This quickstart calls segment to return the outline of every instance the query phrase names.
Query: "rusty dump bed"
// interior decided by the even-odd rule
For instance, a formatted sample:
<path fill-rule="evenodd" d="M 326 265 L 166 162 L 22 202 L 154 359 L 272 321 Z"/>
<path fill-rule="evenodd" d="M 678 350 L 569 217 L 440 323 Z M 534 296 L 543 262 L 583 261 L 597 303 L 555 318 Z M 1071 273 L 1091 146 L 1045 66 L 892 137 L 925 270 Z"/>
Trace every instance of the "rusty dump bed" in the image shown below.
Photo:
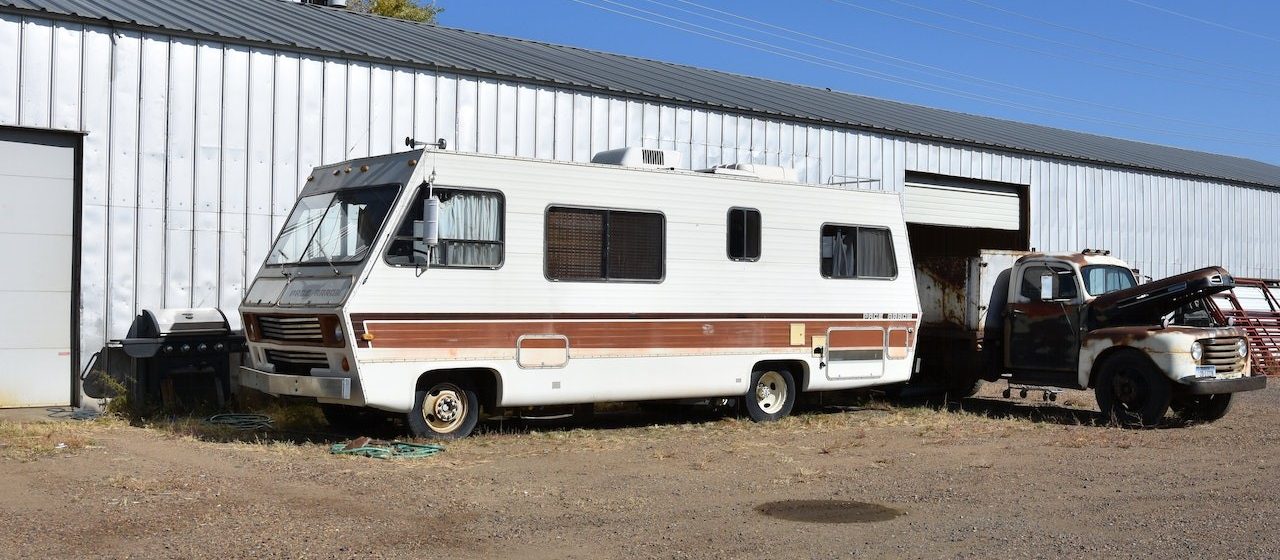
<path fill-rule="evenodd" d="M 1208 309 L 1213 317 L 1219 324 L 1236 326 L 1245 332 L 1250 348 L 1251 367 L 1254 373 L 1271 376 L 1280 376 L 1280 301 L 1276 296 L 1280 283 L 1266 280 L 1237 278 L 1234 288 L 1220 293 L 1206 300 Z"/>
<path fill-rule="evenodd" d="M 1163 317 L 1190 303 L 1208 298 L 1216 294 L 1229 290 L 1235 286 L 1235 279 L 1222 267 L 1208 267 L 1102 295 L 1090 302 L 1087 321 L 1091 329 L 1120 326 L 1159 325 Z"/>

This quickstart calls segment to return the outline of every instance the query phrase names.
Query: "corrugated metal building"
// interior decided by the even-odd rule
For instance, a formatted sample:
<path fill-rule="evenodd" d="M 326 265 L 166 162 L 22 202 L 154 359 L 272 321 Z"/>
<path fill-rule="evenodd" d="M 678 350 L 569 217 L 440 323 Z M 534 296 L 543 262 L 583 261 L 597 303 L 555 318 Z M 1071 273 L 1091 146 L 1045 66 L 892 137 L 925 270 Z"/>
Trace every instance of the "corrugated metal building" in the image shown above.
<path fill-rule="evenodd" d="M 741 161 L 795 167 L 804 182 L 849 181 L 864 188 L 906 191 L 906 208 L 922 239 L 931 225 L 972 228 L 996 243 L 1062 251 L 1105 246 L 1155 278 L 1214 262 L 1242 275 L 1280 278 L 1280 247 L 1269 218 L 1280 212 L 1280 167 L 1252 161 L 922 107 L 653 61 L 355 14 L 281 0 L 222 0 L 215 5 L 154 0 L 0 0 L 0 175 L 0 237 L 9 265 L 32 273 L 0 285 L 0 311 L 11 324 L 60 323 L 0 336 L 0 405 L 67 404 L 78 391 L 64 372 L 77 369 L 109 339 L 124 336 L 138 309 L 210 305 L 234 311 L 312 165 L 400 150 L 405 137 L 444 138 L 453 149 L 586 162 L 596 151 L 633 145 L 678 150 L 691 169 Z"/>

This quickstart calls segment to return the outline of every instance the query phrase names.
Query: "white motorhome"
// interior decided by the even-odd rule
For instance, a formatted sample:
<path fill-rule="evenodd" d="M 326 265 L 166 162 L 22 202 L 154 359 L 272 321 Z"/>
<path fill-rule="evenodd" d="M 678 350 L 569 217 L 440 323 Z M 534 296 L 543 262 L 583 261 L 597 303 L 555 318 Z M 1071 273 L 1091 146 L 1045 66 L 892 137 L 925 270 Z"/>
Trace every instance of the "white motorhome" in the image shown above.
<path fill-rule="evenodd" d="M 360 406 L 403 413 L 412 432 L 419 437 L 454 438 L 470 433 L 483 409 L 601 402 L 732 397 L 757 422 L 788 415 L 799 392 L 847 389 L 906 381 L 910 376 L 920 312 L 899 195 L 837 186 L 813 186 L 787 181 L 784 169 L 741 166 L 696 172 L 671 170 L 676 153 L 641 148 L 604 152 L 590 165 L 423 149 L 315 168 L 241 307 L 253 365 L 240 370 L 240 384 L 268 393 L 315 398 L 334 419 Z"/>

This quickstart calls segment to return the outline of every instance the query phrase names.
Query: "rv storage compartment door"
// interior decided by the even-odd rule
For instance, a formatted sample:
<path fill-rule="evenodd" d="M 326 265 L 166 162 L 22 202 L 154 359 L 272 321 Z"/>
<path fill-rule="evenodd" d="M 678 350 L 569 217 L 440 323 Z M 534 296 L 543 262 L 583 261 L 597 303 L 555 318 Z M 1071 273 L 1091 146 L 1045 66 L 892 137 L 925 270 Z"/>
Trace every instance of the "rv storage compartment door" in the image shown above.
<path fill-rule="evenodd" d="M 832 379 L 877 378 L 884 374 L 887 343 L 887 331 L 882 327 L 840 327 L 827 330 L 827 377 Z"/>
<path fill-rule="evenodd" d="M 560 368 L 565 366 L 569 359 L 569 342 L 566 336 L 555 334 L 532 334 L 520 336 L 517 342 L 517 361 L 519 366 L 523 368 Z"/>

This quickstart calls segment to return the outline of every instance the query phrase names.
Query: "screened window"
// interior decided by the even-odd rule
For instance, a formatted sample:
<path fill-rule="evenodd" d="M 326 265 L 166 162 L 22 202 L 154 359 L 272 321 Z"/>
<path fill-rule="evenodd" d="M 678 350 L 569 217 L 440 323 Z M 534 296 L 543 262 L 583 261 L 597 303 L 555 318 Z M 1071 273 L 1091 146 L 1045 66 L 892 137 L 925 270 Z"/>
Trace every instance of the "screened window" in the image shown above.
<path fill-rule="evenodd" d="M 546 242 L 545 273 L 548 279 L 574 281 L 630 280 L 635 281 L 661 281 L 664 270 L 664 217 L 659 213 L 556 207 L 550 207 L 546 214 Z"/>
<path fill-rule="evenodd" d="M 728 213 L 727 236 L 727 250 L 730 260 L 737 260 L 754 261 L 760 259 L 761 245 L 761 216 L 759 210 L 740 208 L 731 208 Z"/>
<path fill-rule="evenodd" d="M 504 200 L 500 192 L 436 187 L 431 192 L 440 199 L 438 232 L 439 244 L 432 250 L 414 240 L 414 222 L 423 220 L 423 204 L 428 195 L 428 188 L 419 190 L 388 251 L 387 260 L 392 265 L 415 265 L 429 263 L 433 267 L 497 268 L 502 265 L 504 256 Z"/>
<path fill-rule="evenodd" d="M 821 236 L 821 273 L 826 278 L 892 278 L 897 276 L 897 266 L 890 231 L 884 228 L 838 225 L 827 224 L 822 227 Z"/>

